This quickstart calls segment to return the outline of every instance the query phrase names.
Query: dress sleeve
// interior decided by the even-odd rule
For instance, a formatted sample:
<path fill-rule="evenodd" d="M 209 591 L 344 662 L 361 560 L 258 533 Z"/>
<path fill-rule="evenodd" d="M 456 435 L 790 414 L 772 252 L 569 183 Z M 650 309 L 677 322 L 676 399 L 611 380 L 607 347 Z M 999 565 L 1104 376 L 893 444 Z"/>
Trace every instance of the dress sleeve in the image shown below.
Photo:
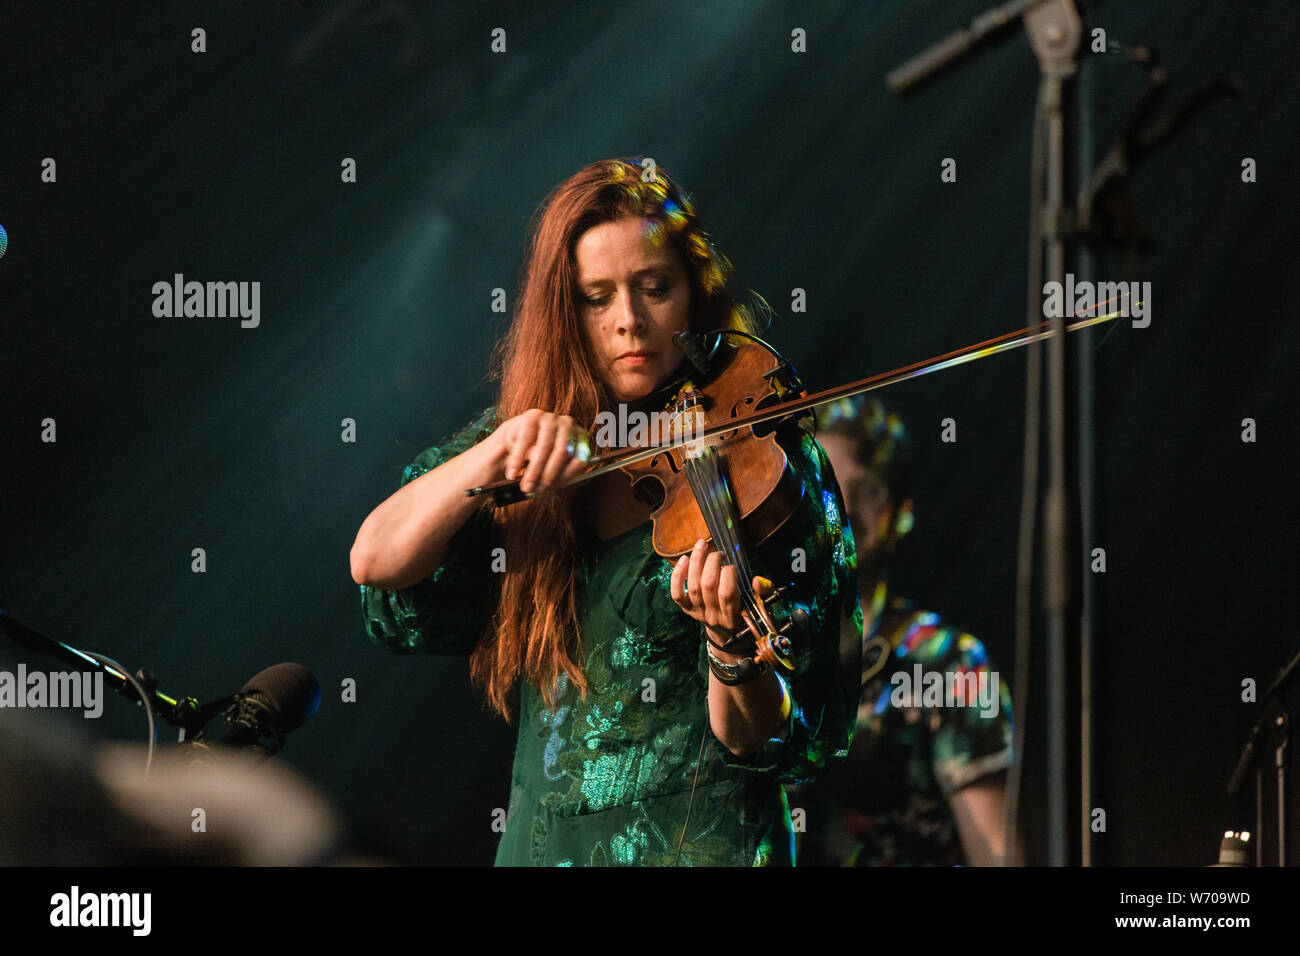
<path fill-rule="evenodd" d="M 824 451 L 810 434 L 788 425 L 777 435 L 804 487 L 801 502 L 787 522 L 758 549 L 752 567 L 778 585 L 791 584 L 781 603 L 796 602 L 807 611 L 810 621 L 805 633 L 795 640 L 793 672 L 781 672 L 792 699 L 792 713 L 777 735 L 764 743 L 755 754 L 737 758 L 728 752 L 723 759 L 729 766 L 760 773 L 775 773 L 780 783 L 799 784 L 813 780 L 830 762 L 845 758 L 854 735 L 861 666 L 862 615 L 859 602 L 855 546 L 845 515 L 841 494 Z"/>
<path fill-rule="evenodd" d="M 923 668 L 945 674 L 952 672 L 964 699 L 930 711 L 933 776 L 946 797 L 981 778 L 1008 769 L 1013 762 L 1013 717 L 1008 686 L 988 660 L 984 645 L 973 636 L 955 629 L 942 627 L 923 646 L 934 651 L 929 659 L 914 655 L 923 660 Z"/>
<path fill-rule="evenodd" d="M 499 582 L 490 568 L 493 540 L 491 519 L 485 506 L 476 510 L 451 539 L 445 561 L 426 578 L 407 588 L 391 591 L 360 584 L 363 619 L 370 639 L 384 649 L 396 653 L 464 654 L 472 651 L 492 612 Z M 400 487 L 408 484 L 486 438 L 495 429 L 495 408 L 490 408 L 444 443 L 424 450 L 405 468 Z"/>

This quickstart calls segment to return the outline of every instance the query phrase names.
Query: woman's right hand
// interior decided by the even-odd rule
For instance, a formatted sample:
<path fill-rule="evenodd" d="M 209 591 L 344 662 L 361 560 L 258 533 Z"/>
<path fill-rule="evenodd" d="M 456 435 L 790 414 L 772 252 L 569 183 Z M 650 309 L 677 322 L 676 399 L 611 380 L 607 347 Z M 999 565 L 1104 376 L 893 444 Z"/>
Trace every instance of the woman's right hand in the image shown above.
<path fill-rule="evenodd" d="M 407 588 L 426 577 L 444 562 L 451 538 L 483 501 L 466 495 L 465 490 L 500 479 L 522 476 L 520 487 L 525 494 L 551 487 L 585 470 L 590 451 L 589 437 L 570 417 L 531 409 L 500 424 L 489 437 L 403 486 L 371 512 L 360 528 L 349 557 L 355 582 L 389 590 Z"/>
<path fill-rule="evenodd" d="M 520 478 L 520 490 L 526 494 L 551 488 L 583 472 L 591 455 L 590 436 L 570 416 L 531 409 L 504 421 L 493 433 L 505 479 Z"/>

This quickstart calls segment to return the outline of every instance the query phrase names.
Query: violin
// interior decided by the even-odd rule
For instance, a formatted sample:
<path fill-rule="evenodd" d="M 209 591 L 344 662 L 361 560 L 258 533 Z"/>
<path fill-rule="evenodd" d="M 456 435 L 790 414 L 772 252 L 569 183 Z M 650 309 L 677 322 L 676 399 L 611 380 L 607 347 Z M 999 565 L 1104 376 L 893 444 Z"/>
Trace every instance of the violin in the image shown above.
<path fill-rule="evenodd" d="M 744 424 L 745 416 L 806 395 L 793 367 L 771 346 L 757 337 L 735 330 L 714 330 L 714 350 L 701 362 L 701 337 L 679 332 L 673 340 L 691 359 L 685 379 L 674 384 L 667 406 L 673 443 L 619 466 L 632 483 L 634 495 L 652 505 L 652 547 L 661 556 L 671 560 L 691 551 L 696 540 L 707 538 L 737 572 L 743 627 L 723 648 L 752 639 L 755 645 L 754 661 L 793 671 L 792 638 L 807 626 L 807 613 L 801 608 L 787 608 L 780 602 L 788 586 L 756 592 L 747 550 L 765 541 L 787 521 L 804 496 L 804 486 L 775 437 L 776 426 L 792 416 L 783 416 L 774 424 Z M 743 339 L 739 344 L 723 341 L 725 337 Z M 774 619 L 774 609 L 784 620 L 779 626 Z"/>
<path fill-rule="evenodd" d="M 672 340 L 687 356 L 673 379 L 638 404 L 638 408 L 665 408 L 671 424 L 670 441 L 645 448 L 620 449 L 592 459 L 589 469 L 568 482 L 573 486 L 619 468 L 632 483 L 634 495 L 652 506 L 654 551 L 669 560 L 690 552 L 697 540 L 705 537 L 738 572 L 744 626 L 727 645 L 752 638 L 757 648 L 753 660 L 790 672 L 794 669 L 792 639 L 807 627 L 807 613 L 801 607 L 785 608 L 781 598 L 792 585 L 756 592 L 746 550 L 762 543 L 784 524 L 801 501 L 805 488 L 774 435 L 778 426 L 810 415 L 814 407 L 1040 341 L 1052 335 L 1048 321 L 809 396 L 791 365 L 768 342 L 742 330 L 720 329 L 705 333 L 677 333 Z M 517 477 L 470 489 L 469 496 L 491 493 L 495 504 L 504 506 L 533 496 L 520 491 Z M 1117 312 L 1067 324 L 1068 333 L 1117 318 Z"/>
<path fill-rule="evenodd" d="M 723 647 L 755 643 L 754 661 L 789 672 L 794 670 L 792 638 L 807 625 L 807 613 L 800 607 L 787 608 L 781 601 L 789 586 L 756 589 L 747 551 L 762 543 L 786 522 L 804 496 L 803 483 L 775 438 L 776 424 L 746 425 L 744 417 L 807 394 L 792 366 L 769 344 L 749 333 L 721 328 L 707 333 L 676 333 L 673 341 L 686 355 L 675 376 L 636 405 L 636 410 L 658 409 L 657 419 L 667 422 L 668 441 L 645 448 L 622 449 L 592 459 L 590 468 L 569 482 L 576 485 L 618 467 L 631 482 L 634 496 L 651 506 L 653 550 L 668 560 L 691 552 L 698 539 L 709 540 L 727 565 L 736 567 L 743 626 Z M 492 492 L 495 505 L 506 505 L 532 496 L 521 492 L 516 479 L 468 490 L 469 496 Z"/>

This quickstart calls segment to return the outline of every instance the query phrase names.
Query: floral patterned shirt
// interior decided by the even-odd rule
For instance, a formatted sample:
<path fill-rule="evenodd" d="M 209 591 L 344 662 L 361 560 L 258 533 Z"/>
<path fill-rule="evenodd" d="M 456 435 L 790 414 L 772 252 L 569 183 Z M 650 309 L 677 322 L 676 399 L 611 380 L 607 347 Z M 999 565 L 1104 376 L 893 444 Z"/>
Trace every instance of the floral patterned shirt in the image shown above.
<path fill-rule="evenodd" d="M 1008 768 L 1013 760 L 1013 718 L 1008 685 L 989 664 L 984 646 L 971 635 L 943 624 L 933 612 L 915 610 L 907 600 L 895 599 L 886 606 L 881 589 L 879 625 L 864 641 L 864 674 L 855 737 L 848 759 L 810 786 L 790 789 L 790 805 L 802 811 L 804 831 L 799 836 L 799 865 L 878 866 L 919 865 L 957 866 L 966 863 L 948 800 L 956 791 L 975 781 Z"/>

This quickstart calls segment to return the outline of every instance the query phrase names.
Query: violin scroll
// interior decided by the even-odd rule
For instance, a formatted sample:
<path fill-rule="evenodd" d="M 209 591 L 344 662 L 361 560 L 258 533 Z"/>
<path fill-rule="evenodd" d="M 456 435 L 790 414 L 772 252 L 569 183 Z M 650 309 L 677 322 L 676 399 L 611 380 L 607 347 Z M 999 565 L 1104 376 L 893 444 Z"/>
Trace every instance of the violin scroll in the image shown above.
<path fill-rule="evenodd" d="M 772 588 L 768 579 L 760 579 L 766 586 L 755 594 L 758 619 L 748 611 L 743 609 L 742 616 L 748 633 L 754 638 L 756 645 L 754 660 L 787 673 L 794 671 L 794 641 L 807 634 L 810 618 L 807 609 L 801 604 L 791 602 L 787 608 L 781 599 L 790 587 Z"/>

